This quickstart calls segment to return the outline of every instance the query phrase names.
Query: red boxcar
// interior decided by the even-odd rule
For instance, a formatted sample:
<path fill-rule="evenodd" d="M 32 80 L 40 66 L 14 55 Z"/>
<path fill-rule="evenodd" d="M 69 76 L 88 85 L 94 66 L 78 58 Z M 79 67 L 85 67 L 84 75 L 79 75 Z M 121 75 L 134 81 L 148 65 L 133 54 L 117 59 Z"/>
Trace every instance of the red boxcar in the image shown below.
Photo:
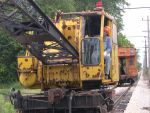
<path fill-rule="evenodd" d="M 120 69 L 119 68 L 120 72 L 120 80 L 119 82 L 120 84 L 125 83 L 129 83 L 133 84 L 135 80 L 136 80 L 138 75 L 137 64 L 137 58 L 136 49 L 134 48 L 127 48 L 119 47 L 118 50 L 119 67 Z"/>

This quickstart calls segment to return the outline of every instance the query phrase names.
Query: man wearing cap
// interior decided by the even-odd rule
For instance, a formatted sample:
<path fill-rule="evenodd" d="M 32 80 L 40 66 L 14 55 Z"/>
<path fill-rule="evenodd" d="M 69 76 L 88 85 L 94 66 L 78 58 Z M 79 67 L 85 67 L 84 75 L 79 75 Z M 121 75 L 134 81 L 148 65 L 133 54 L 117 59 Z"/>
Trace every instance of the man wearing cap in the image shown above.
<path fill-rule="evenodd" d="M 103 38 L 104 42 L 104 53 L 105 67 L 105 79 L 110 79 L 110 74 L 109 76 L 110 68 L 110 63 L 111 59 L 110 56 L 112 49 L 112 42 L 110 36 L 109 38 L 110 32 L 110 27 L 109 26 L 105 26 L 104 29 L 104 40 Z"/>

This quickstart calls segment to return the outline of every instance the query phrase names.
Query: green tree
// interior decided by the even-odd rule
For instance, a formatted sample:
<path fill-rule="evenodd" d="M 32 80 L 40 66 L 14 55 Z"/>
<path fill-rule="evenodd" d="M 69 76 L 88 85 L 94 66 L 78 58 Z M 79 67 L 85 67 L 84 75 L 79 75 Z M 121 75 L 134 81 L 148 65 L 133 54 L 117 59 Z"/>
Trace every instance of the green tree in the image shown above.
<path fill-rule="evenodd" d="M 7 83 L 11 81 L 11 82 L 16 80 L 17 76 L 17 70 L 16 72 L 17 66 L 17 62 L 16 62 L 18 54 L 22 51 L 22 48 L 20 44 L 16 43 L 14 39 L 8 35 L 9 34 L 5 32 L 5 31 L 0 28 L 0 83 Z"/>
<path fill-rule="evenodd" d="M 36 1 L 37 3 L 43 11 L 45 13 L 52 18 L 54 18 L 55 13 L 59 10 L 63 11 L 64 12 L 69 12 L 77 10 L 75 8 L 75 1 L 73 0 L 44 0 L 44 3 L 43 0 L 38 0 Z"/>
<path fill-rule="evenodd" d="M 121 33 L 119 33 L 118 36 L 118 46 L 121 47 L 134 47 L 134 46 L 126 37 L 126 36 Z"/>

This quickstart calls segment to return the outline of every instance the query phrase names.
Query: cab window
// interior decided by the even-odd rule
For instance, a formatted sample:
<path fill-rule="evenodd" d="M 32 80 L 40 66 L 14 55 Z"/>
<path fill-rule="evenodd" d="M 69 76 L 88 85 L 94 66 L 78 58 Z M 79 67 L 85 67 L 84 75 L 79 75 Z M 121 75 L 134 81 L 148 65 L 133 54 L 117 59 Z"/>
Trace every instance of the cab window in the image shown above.
<path fill-rule="evenodd" d="M 100 43 L 98 38 L 84 38 L 86 39 L 82 40 L 82 64 L 87 65 L 98 65 L 100 62 Z"/>
<path fill-rule="evenodd" d="M 100 15 L 91 15 L 93 16 L 89 16 L 85 17 L 85 36 L 87 36 L 91 37 L 100 35 L 100 28 L 101 24 L 100 26 L 101 19 Z"/>

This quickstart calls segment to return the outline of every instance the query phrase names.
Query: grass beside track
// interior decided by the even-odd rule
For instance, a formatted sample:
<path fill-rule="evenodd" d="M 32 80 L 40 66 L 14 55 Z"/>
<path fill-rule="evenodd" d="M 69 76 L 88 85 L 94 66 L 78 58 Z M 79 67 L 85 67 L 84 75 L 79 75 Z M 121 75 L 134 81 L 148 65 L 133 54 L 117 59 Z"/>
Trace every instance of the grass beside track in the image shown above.
<path fill-rule="evenodd" d="M 2 95 L 0 95 L 0 113 L 15 113 L 15 111 L 9 100 L 6 96 Z"/>
<path fill-rule="evenodd" d="M 40 89 L 34 90 L 36 89 L 30 89 L 32 90 L 28 89 L 25 89 L 17 82 L 9 84 L 0 84 L 0 113 L 15 113 L 15 110 L 13 106 L 10 102 L 8 94 L 9 95 L 10 94 L 10 90 L 11 88 L 15 88 L 16 90 L 20 90 L 22 94 L 27 95 L 34 94 L 35 93 L 39 93 L 40 91 Z"/>
<path fill-rule="evenodd" d="M 9 95 L 8 97 L 11 88 L 14 87 L 19 88 L 17 89 L 21 89 L 21 88 L 20 84 L 16 83 L 11 83 L 13 84 L 0 84 L 0 113 L 15 113 L 14 107 L 12 105 L 9 100 Z"/>

